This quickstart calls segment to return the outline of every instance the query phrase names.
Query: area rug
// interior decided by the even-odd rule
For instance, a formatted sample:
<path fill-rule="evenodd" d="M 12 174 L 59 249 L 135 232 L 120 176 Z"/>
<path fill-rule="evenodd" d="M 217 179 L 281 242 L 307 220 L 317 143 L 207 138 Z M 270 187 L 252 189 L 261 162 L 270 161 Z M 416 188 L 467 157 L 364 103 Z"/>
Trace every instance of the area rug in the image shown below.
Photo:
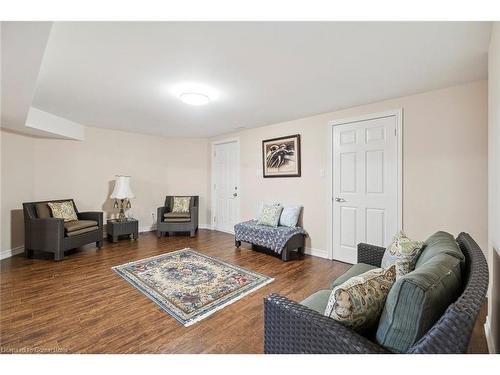
<path fill-rule="evenodd" d="M 192 249 L 188 248 L 113 267 L 112 269 L 157 304 L 165 311 L 186 327 L 205 318 L 235 301 L 273 281 L 274 279 L 220 260 L 216 258 L 197 252 Z"/>

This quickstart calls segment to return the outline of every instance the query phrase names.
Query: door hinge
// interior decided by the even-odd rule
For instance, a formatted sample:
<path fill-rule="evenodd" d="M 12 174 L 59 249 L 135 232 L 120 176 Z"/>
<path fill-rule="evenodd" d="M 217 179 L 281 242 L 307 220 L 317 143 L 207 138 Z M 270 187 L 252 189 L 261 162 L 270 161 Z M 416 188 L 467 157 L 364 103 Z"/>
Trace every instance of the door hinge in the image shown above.
<path fill-rule="evenodd" d="M 394 131 L 394 135 L 397 136 L 397 128 L 395 128 Z"/>
<path fill-rule="evenodd" d="M 216 217 L 214 215 L 213 221 L 216 222 Z"/>

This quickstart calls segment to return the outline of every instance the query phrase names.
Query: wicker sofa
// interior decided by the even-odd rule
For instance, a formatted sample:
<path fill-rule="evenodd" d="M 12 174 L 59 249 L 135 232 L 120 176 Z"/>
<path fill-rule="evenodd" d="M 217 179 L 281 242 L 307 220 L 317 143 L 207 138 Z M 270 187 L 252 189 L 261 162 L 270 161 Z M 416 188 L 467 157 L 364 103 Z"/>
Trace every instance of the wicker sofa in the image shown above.
<path fill-rule="evenodd" d="M 332 319 L 300 303 L 295 302 L 277 294 L 273 294 L 265 298 L 265 353 L 345 353 L 394 353 L 394 351 L 378 344 L 374 338 L 363 336 Z M 484 303 L 488 284 L 488 270 L 485 258 L 477 243 L 466 233 L 461 233 L 456 239 L 461 251 L 465 257 L 465 263 L 461 270 L 462 284 L 456 300 L 449 305 L 431 327 L 418 338 L 404 353 L 466 353 L 472 331 L 479 311 Z M 358 262 L 373 266 L 380 267 L 385 248 L 359 243 L 358 248 Z"/>
<path fill-rule="evenodd" d="M 98 249 L 102 248 L 103 234 L 103 212 L 79 212 L 72 198 L 63 200 L 58 200 L 31 202 L 23 203 L 25 234 L 25 257 L 31 257 L 34 251 L 39 251 L 53 253 L 55 261 L 61 261 L 64 257 L 64 252 L 68 250 L 80 247 L 86 244 L 95 242 Z M 71 201 L 77 214 L 78 220 L 66 222 L 62 219 L 52 218 L 47 204 L 50 202 L 63 202 L 65 201 Z"/>

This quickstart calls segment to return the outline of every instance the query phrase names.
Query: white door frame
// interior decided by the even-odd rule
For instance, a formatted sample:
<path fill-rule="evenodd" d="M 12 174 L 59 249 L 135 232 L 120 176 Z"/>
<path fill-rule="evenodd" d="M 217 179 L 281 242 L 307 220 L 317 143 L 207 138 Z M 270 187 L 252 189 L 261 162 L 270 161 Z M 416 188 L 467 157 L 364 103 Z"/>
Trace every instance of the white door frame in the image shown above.
<path fill-rule="evenodd" d="M 241 191 L 240 180 L 240 137 L 234 137 L 232 138 L 228 138 L 211 142 L 211 207 L 210 222 L 209 226 L 211 230 L 215 230 L 215 219 L 214 221 L 215 213 L 215 191 L 214 187 L 215 175 L 215 164 L 214 160 L 215 154 L 215 146 L 222 144 L 236 142 L 238 150 L 238 171 L 237 175 L 238 189 L 238 193 L 237 216 L 237 221 L 239 222 L 241 217 L 240 208 Z M 230 232 L 230 234 L 234 234 L 234 232 Z"/>
<path fill-rule="evenodd" d="M 334 222 L 333 213 L 333 175 L 332 171 L 333 165 L 333 132 L 334 126 L 343 125 L 356 122 L 382 118 L 386 117 L 395 116 L 396 120 L 397 144 L 397 177 L 398 185 L 397 190 L 398 194 L 397 205 L 397 220 L 398 230 L 402 230 L 403 226 L 403 147 L 402 137 L 403 129 L 403 108 L 398 109 L 348 118 L 330 121 L 328 125 L 328 135 L 327 140 L 328 144 L 327 177 L 328 182 L 327 197 L 328 204 L 327 221 L 327 241 L 328 259 L 333 259 L 333 226 Z"/>

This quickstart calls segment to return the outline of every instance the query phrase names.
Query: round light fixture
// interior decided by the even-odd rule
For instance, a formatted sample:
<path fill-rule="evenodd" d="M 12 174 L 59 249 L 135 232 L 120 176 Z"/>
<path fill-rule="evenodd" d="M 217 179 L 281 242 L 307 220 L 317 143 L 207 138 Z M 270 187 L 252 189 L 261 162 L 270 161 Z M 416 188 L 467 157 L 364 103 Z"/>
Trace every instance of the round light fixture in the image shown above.
<path fill-rule="evenodd" d="M 193 92 L 187 92 L 186 93 L 182 93 L 179 97 L 181 101 L 185 103 L 190 105 L 199 106 L 209 104 L 210 100 L 209 96 L 206 95 L 201 93 Z"/>

